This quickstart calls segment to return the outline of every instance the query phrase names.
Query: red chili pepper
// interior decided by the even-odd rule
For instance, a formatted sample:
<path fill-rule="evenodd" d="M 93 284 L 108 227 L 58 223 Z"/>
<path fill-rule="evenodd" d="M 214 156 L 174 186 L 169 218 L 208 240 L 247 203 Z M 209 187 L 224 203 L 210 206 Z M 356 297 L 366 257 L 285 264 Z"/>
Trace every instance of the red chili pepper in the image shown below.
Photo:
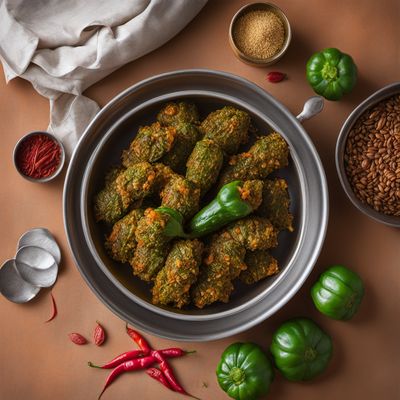
<path fill-rule="evenodd" d="M 82 334 L 76 333 L 71 333 L 68 335 L 71 341 L 75 344 L 79 345 L 83 345 L 87 343 L 87 342 L 86 338 L 81 335 Z"/>
<path fill-rule="evenodd" d="M 126 361 L 138 358 L 139 357 L 143 356 L 143 351 L 141 350 L 134 350 L 126 352 L 125 352 L 116 357 L 110 361 L 101 366 L 98 366 L 89 361 L 88 364 L 91 367 L 105 369 L 109 369 L 113 368 Z"/>
<path fill-rule="evenodd" d="M 180 393 L 196 399 L 198 399 L 186 392 L 184 388 L 179 384 L 175 377 L 171 368 L 168 363 L 165 359 L 163 355 L 158 351 L 154 351 L 153 356 L 158 362 L 161 370 L 164 374 L 166 378 L 172 389 L 173 390 Z"/>
<path fill-rule="evenodd" d="M 127 334 L 131 337 L 143 352 L 145 355 L 149 354 L 152 349 L 151 348 L 149 344 L 140 333 L 131 328 L 130 329 L 127 323 L 126 324 L 126 330 Z"/>
<path fill-rule="evenodd" d="M 124 372 L 137 370 L 141 369 L 145 369 L 149 367 L 156 361 L 154 357 L 150 356 L 145 357 L 132 360 L 129 360 L 119 365 L 111 372 L 107 378 L 104 386 L 102 391 L 98 398 L 99 400 L 104 392 L 119 375 L 123 374 Z"/>
<path fill-rule="evenodd" d="M 57 308 L 55 300 L 53 295 L 51 291 L 50 293 L 52 304 L 52 313 L 49 319 L 44 322 L 46 323 L 52 321 L 57 315 Z"/>
<path fill-rule="evenodd" d="M 89 366 L 94 368 L 109 369 L 113 368 L 117 366 L 123 362 L 128 360 L 135 359 L 144 355 L 143 350 L 132 350 L 121 354 L 110 361 L 100 366 L 96 365 L 89 361 L 88 364 Z M 169 348 L 165 349 L 159 350 L 159 351 L 164 357 L 169 358 L 175 358 L 183 356 L 189 354 L 195 353 L 197 351 L 186 351 L 179 348 Z M 155 350 L 151 350 L 150 354 L 152 357 Z"/>
<path fill-rule="evenodd" d="M 271 72 L 269 72 L 266 77 L 267 80 L 272 83 L 276 83 L 280 82 L 286 78 L 286 74 L 281 72 L 275 71 Z"/>
<path fill-rule="evenodd" d="M 94 331 L 94 343 L 98 346 L 100 346 L 104 343 L 106 335 L 105 336 L 105 331 L 104 329 L 98 321 L 96 321 L 97 324 Z"/>
<path fill-rule="evenodd" d="M 158 368 L 152 367 L 153 368 L 148 368 L 146 371 L 147 375 L 156 380 L 162 384 L 169 389 L 172 390 L 168 381 L 162 371 L 161 372 Z"/>

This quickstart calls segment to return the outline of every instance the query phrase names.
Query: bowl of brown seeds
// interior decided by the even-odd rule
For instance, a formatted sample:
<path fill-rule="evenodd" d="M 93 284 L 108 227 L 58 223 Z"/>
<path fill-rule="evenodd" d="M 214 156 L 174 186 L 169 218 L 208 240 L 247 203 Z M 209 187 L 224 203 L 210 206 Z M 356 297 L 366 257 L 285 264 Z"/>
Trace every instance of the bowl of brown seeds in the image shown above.
<path fill-rule="evenodd" d="M 396 82 L 379 90 L 362 102 L 350 115 L 345 122 L 338 137 L 336 148 L 336 165 L 340 181 L 348 197 L 356 207 L 370 217 L 389 226 L 400 227 L 400 82 Z"/>
<path fill-rule="evenodd" d="M 265 66 L 270 65 L 278 61 L 285 53 L 291 41 L 291 30 L 289 22 L 282 10 L 273 4 L 262 2 L 247 4 L 237 12 L 232 19 L 229 30 L 229 42 L 233 51 L 237 58 L 246 63 L 255 66 Z"/>

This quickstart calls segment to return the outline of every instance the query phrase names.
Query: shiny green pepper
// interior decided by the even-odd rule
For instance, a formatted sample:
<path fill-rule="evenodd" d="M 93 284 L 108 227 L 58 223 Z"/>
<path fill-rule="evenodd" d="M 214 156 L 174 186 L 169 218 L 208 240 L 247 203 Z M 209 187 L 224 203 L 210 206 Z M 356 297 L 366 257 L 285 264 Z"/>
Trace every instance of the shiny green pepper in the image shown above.
<path fill-rule="evenodd" d="M 181 213 L 171 208 L 162 206 L 155 209 L 155 211 L 161 213 L 169 215 L 169 218 L 166 224 L 164 229 L 163 234 L 168 237 L 177 237 L 186 238 L 189 236 L 184 232 L 183 225 L 183 217 Z"/>
<path fill-rule="evenodd" d="M 190 229 L 192 237 L 199 237 L 215 231 L 227 224 L 241 218 L 245 217 L 253 211 L 253 207 L 248 201 L 242 200 L 239 188 L 243 186 L 243 181 L 233 181 L 223 186 L 218 193 L 215 199 L 212 201 L 194 216 L 190 223 Z"/>
<path fill-rule="evenodd" d="M 296 318 L 283 323 L 274 334 L 270 350 L 274 358 L 276 366 L 286 379 L 296 381 L 309 380 L 323 372 L 329 362 L 332 352 L 332 342 L 330 337 L 317 325 L 311 320 L 303 318 Z"/>
<path fill-rule="evenodd" d="M 352 57 L 335 48 L 328 48 L 317 53 L 313 54 L 307 63 L 306 70 L 307 79 L 315 92 L 329 100 L 339 100 L 345 94 L 350 92 L 356 84 L 357 78 L 357 69 Z"/>
<path fill-rule="evenodd" d="M 311 287 L 311 295 L 316 308 L 322 313 L 334 319 L 341 320 L 350 320 L 356 312 L 362 300 L 364 293 L 364 288 L 362 280 L 356 273 L 341 265 L 334 265 L 321 274 L 318 281 Z"/>
<path fill-rule="evenodd" d="M 216 371 L 218 383 L 223 390 L 232 398 L 236 400 L 255 400 L 267 393 L 274 376 L 273 369 L 271 363 L 264 352 L 258 345 L 251 343 L 234 343 L 225 349 L 222 355 Z"/>

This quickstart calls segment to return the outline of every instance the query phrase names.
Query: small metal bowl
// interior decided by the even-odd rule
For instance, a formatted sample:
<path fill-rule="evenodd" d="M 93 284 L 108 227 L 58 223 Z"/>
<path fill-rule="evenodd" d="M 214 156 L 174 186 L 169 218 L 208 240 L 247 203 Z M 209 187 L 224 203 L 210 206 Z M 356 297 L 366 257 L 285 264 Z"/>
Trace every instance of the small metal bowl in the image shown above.
<path fill-rule="evenodd" d="M 392 216 L 381 213 L 377 211 L 368 205 L 361 202 L 354 193 L 346 174 L 344 160 L 345 149 L 348 135 L 353 126 L 361 115 L 368 109 L 373 107 L 378 103 L 383 100 L 397 94 L 400 94 L 400 81 L 386 86 L 374 93 L 366 99 L 358 106 L 354 109 L 347 119 L 342 127 L 337 140 L 335 157 L 337 172 L 342 186 L 346 194 L 355 207 L 369 217 L 377 221 L 392 227 L 400 227 L 400 217 Z"/>
<path fill-rule="evenodd" d="M 284 56 L 287 50 L 291 41 L 291 29 L 289 21 L 285 14 L 280 8 L 273 4 L 265 2 L 259 2 L 253 3 L 244 6 L 236 13 L 232 19 L 229 30 L 229 42 L 233 51 L 237 58 L 247 64 L 259 67 L 264 67 L 275 63 Z M 271 57 L 263 59 L 253 57 L 242 52 L 235 43 L 233 32 L 234 25 L 240 17 L 251 11 L 260 11 L 258 10 L 270 11 L 276 14 L 282 22 L 285 30 L 285 40 L 282 49 L 277 53 Z"/>
<path fill-rule="evenodd" d="M 57 177 L 61 172 L 65 163 L 65 149 L 61 141 L 59 140 L 53 135 L 45 131 L 34 131 L 27 134 L 20 139 L 19 139 L 14 148 L 13 155 L 13 159 L 14 165 L 19 174 L 25 179 L 31 182 L 42 183 L 51 181 Z M 31 137 L 37 135 L 43 135 L 48 137 L 55 141 L 59 146 L 61 150 L 60 159 L 59 165 L 52 175 L 42 178 L 33 178 L 26 175 L 21 171 L 18 165 L 17 159 L 17 155 L 21 145 L 26 140 Z"/>

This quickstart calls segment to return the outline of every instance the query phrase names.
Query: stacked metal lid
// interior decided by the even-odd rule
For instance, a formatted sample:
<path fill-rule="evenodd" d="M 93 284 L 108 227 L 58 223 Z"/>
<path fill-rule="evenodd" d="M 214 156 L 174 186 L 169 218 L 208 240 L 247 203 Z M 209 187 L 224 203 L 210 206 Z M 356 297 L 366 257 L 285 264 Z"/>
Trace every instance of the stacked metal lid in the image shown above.
<path fill-rule="evenodd" d="M 59 265 L 61 260 L 61 254 L 60 249 L 53 235 L 46 228 L 36 228 L 30 230 L 23 234 L 19 240 L 16 254 L 14 259 L 10 259 L 5 262 L 0 270 L 0 291 L 7 299 L 16 303 L 24 303 L 33 299 L 39 292 L 41 288 L 51 287 L 55 282 L 57 278 Z"/>

